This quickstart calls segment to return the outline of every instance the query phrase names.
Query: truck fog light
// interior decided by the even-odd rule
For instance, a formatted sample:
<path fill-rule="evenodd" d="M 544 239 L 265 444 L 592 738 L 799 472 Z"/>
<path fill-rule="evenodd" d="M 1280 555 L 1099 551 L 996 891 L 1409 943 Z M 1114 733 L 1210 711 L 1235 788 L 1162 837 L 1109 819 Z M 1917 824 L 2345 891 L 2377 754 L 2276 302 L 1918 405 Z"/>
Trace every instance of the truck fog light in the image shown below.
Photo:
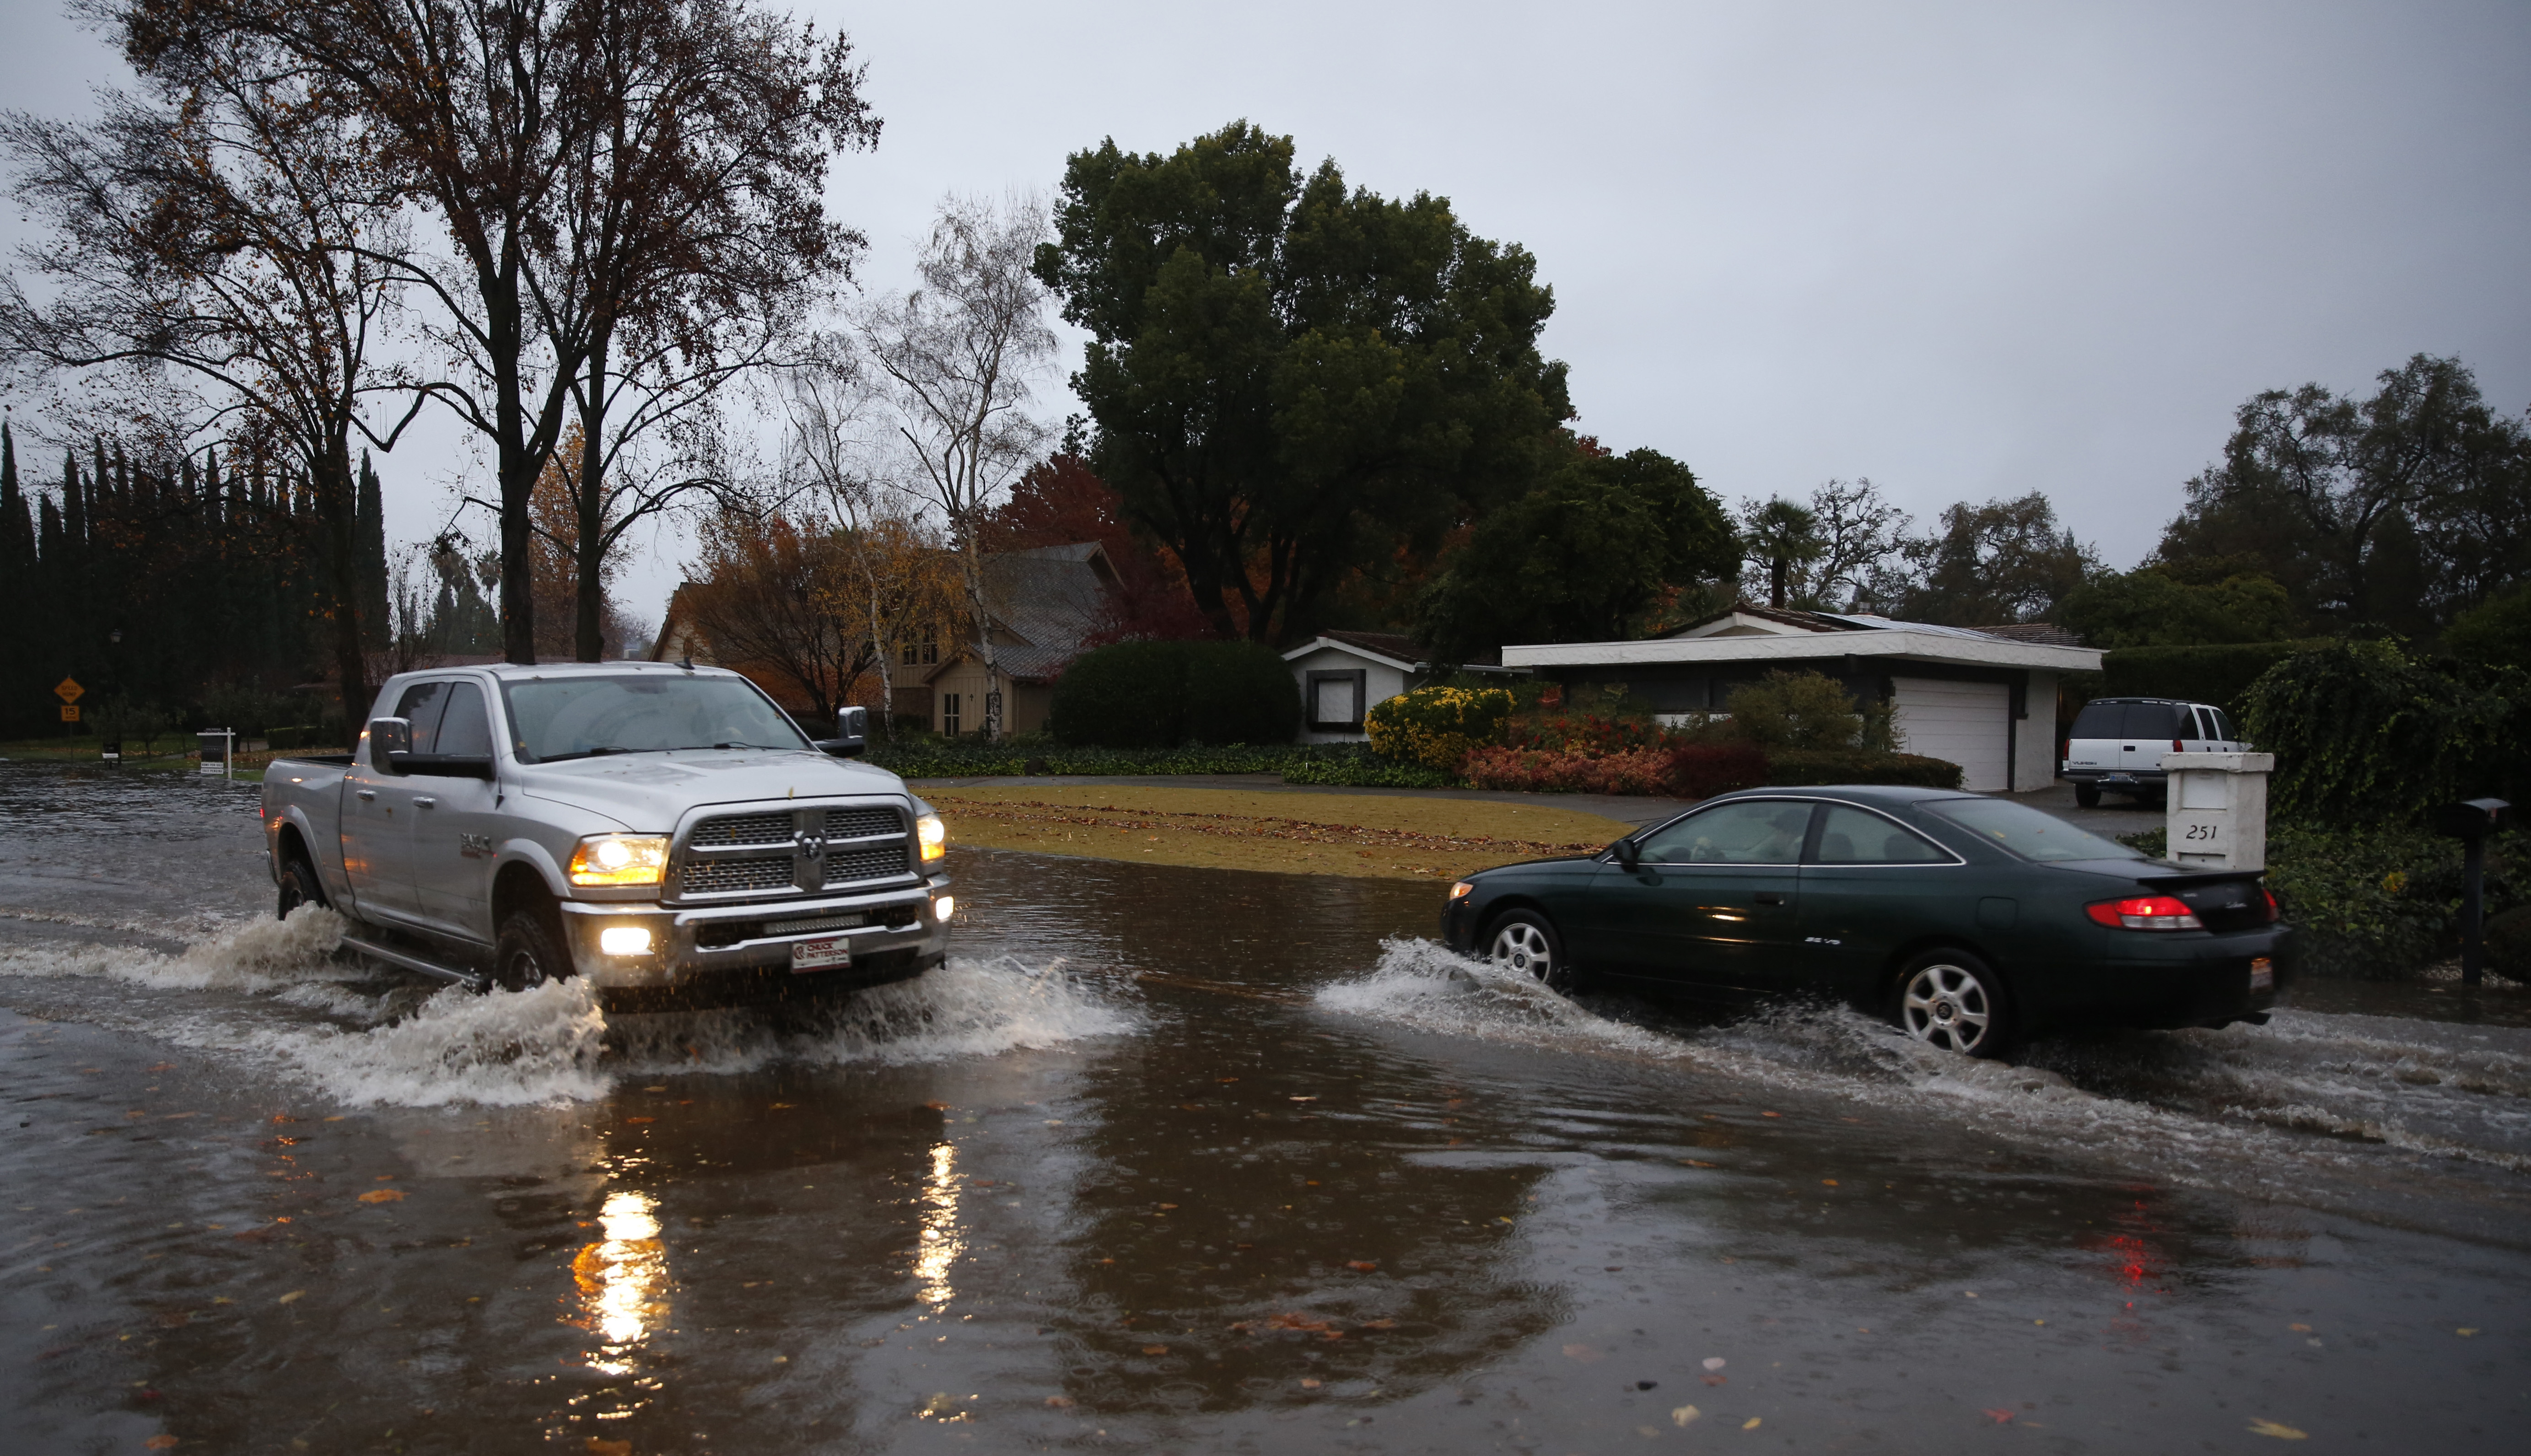
<path fill-rule="evenodd" d="M 932 902 L 934 916 L 937 922 L 946 924 L 954 914 L 955 904 L 954 896 L 944 894 L 934 898 Z"/>
<path fill-rule="evenodd" d="M 601 928 L 599 935 L 599 947 L 604 954 L 616 956 L 638 956 L 650 954 L 652 946 L 652 933 L 648 927 L 620 925 Z"/>

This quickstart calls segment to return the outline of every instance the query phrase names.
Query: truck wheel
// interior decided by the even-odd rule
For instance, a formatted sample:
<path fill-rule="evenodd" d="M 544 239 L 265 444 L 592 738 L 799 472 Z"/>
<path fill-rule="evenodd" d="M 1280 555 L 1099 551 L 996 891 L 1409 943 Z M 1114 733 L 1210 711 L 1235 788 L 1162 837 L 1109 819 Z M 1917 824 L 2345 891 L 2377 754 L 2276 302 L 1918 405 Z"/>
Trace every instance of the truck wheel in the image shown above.
<path fill-rule="evenodd" d="M 293 858 L 281 869 L 278 890 L 277 918 L 285 921 L 297 910 L 306 905 L 323 906 L 325 902 L 320 882 L 314 869 L 305 859 Z"/>
<path fill-rule="evenodd" d="M 572 967 L 547 920 L 532 911 L 518 911 L 503 921 L 495 947 L 494 978 L 499 986 L 512 991 L 524 991 L 572 975 Z"/>
<path fill-rule="evenodd" d="M 2101 791 L 2096 784 L 2084 783 L 2075 785 L 2074 793 L 2077 806 L 2084 809 L 2097 809 L 2101 802 Z"/>

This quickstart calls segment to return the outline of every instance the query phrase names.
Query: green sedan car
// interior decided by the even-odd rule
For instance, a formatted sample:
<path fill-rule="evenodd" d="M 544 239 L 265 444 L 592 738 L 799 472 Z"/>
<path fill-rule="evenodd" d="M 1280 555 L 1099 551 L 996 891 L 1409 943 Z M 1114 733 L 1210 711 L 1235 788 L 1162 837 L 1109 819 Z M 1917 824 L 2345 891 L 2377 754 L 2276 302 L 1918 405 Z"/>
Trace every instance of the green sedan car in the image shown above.
<path fill-rule="evenodd" d="M 2082 1027 L 2221 1027 L 2236 1021 L 2264 1022 L 2277 994 L 2278 952 L 2286 932 L 2257 871 L 2206 871 L 2157 860 L 2022 804 L 1956 792 L 1865 786 L 1748 790 L 1716 798 L 1591 857 L 1531 862 L 1483 870 L 1452 886 L 1440 924 L 1445 943 L 1564 987 L 1581 980 L 1703 999 L 1834 998 L 1890 1018 L 1918 1039 L 1971 1056 L 1997 1055 L 2026 1036 Z"/>

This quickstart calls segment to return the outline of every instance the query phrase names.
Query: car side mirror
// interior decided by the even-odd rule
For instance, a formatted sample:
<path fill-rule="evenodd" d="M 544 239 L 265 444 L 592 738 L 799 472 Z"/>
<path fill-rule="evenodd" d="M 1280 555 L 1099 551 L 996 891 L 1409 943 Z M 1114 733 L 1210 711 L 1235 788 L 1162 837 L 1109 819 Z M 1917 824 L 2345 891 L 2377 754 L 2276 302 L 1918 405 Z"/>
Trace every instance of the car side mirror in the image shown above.
<path fill-rule="evenodd" d="M 816 746 L 823 753 L 836 757 L 853 757 L 862 756 L 867 751 L 867 708 L 855 706 L 842 709 L 837 716 L 837 737 L 816 742 Z"/>
<path fill-rule="evenodd" d="M 1639 847 L 1632 837 L 1618 839 L 1609 848 L 1609 852 L 1620 866 L 1630 870 L 1636 868 L 1639 862 Z"/>
<path fill-rule="evenodd" d="M 393 756 L 409 754 L 412 748 L 411 721 L 400 716 L 370 719 L 367 732 L 370 763 L 373 768 L 394 772 Z"/>

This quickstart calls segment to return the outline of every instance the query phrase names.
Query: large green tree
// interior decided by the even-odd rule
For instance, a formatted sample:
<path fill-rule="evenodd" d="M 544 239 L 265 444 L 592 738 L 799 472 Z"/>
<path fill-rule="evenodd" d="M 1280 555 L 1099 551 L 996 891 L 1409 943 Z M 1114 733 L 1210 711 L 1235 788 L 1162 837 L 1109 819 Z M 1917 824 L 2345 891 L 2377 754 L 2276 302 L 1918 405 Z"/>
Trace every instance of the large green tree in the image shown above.
<path fill-rule="evenodd" d="M 2299 615 L 2332 626 L 2380 622 L 2420 633 L 2531 571 L 2531 439 L 2520 420 L 2492 412 L 2465 364 L 2421 354 L 2378 376 L 2376 392 L 2361 401 L 2316 384 L 2259 393 L 2239 407 L 2222 461 L 2189 481 L 2184 511 L 2167 527 L 2156 559 L 2167 563 L 2245 555 L 2285 587 Z"/>
<path fill-rule="evenodd" d="M 2095 553 L 2057 524 L 2052 503 L 2035 490 L 2020 498 L 1993 500 L 1979 507 L 1962 502 L 1944 509 L 1937 533 L 1909 543 L 1906 549 L 1917 571 L 1901 601 L 1901 615 L 1913 620 L 1966 627 L 2042 620 L 2102 568 Z"/>
<path fill-rule="evenodd" d="M 2294 632 L 2297 618 L 2285 588 L 2247 558 L 2218 559 L 2210 563 L 2152 564 L 2131 572 L 2104 574 L 2068 594 L 2054 614 L 2056 622 L 2079 635 L 2090 645 L 2108 647 L 2214 644 L 2280 641 Z"/>
<path fill-rule="evenodd" d="M 1055 217 L 1056 241 L 1040 248 L 1037 271 L 1091 339 L 1074 384 L 1096 426 L 1091 459 L 1141 529 L 1174 555 L 1215 631 L 1271 641 L 1312 629 L 1330 593 L 1366 564 L 1431 553 L 1452 528 L 1527 491 L 1564 449 L 1557 423 L 1570 415 L 1563 364 L 1544 359 L 1536 341 L 1553 307 L 1526 250 L 1474 237 L 1442 198 L 1421 194 L 1402 201 L 1349 187 L 1331 159 L 1304 177 L 1291 142 L 1242 121 L 1163 154 L 1131 154 L 1110 141 L 1070 157 Z"/>
<path fill-rule="evenodd" d="M 1725 513 L 1684 465 L 1648 448 L 1617 456 L 1577 456 L 1530 494 L 1482 518 L 1466 543 L 1445 557 L 1443 570 L 1425 591 L 1420 632 L 1441 658 L 1463 661 L 1503 644 L 1620 640 L 1635 636 L 1676 591 L 1736 574 L 1742 548 Z"/>

